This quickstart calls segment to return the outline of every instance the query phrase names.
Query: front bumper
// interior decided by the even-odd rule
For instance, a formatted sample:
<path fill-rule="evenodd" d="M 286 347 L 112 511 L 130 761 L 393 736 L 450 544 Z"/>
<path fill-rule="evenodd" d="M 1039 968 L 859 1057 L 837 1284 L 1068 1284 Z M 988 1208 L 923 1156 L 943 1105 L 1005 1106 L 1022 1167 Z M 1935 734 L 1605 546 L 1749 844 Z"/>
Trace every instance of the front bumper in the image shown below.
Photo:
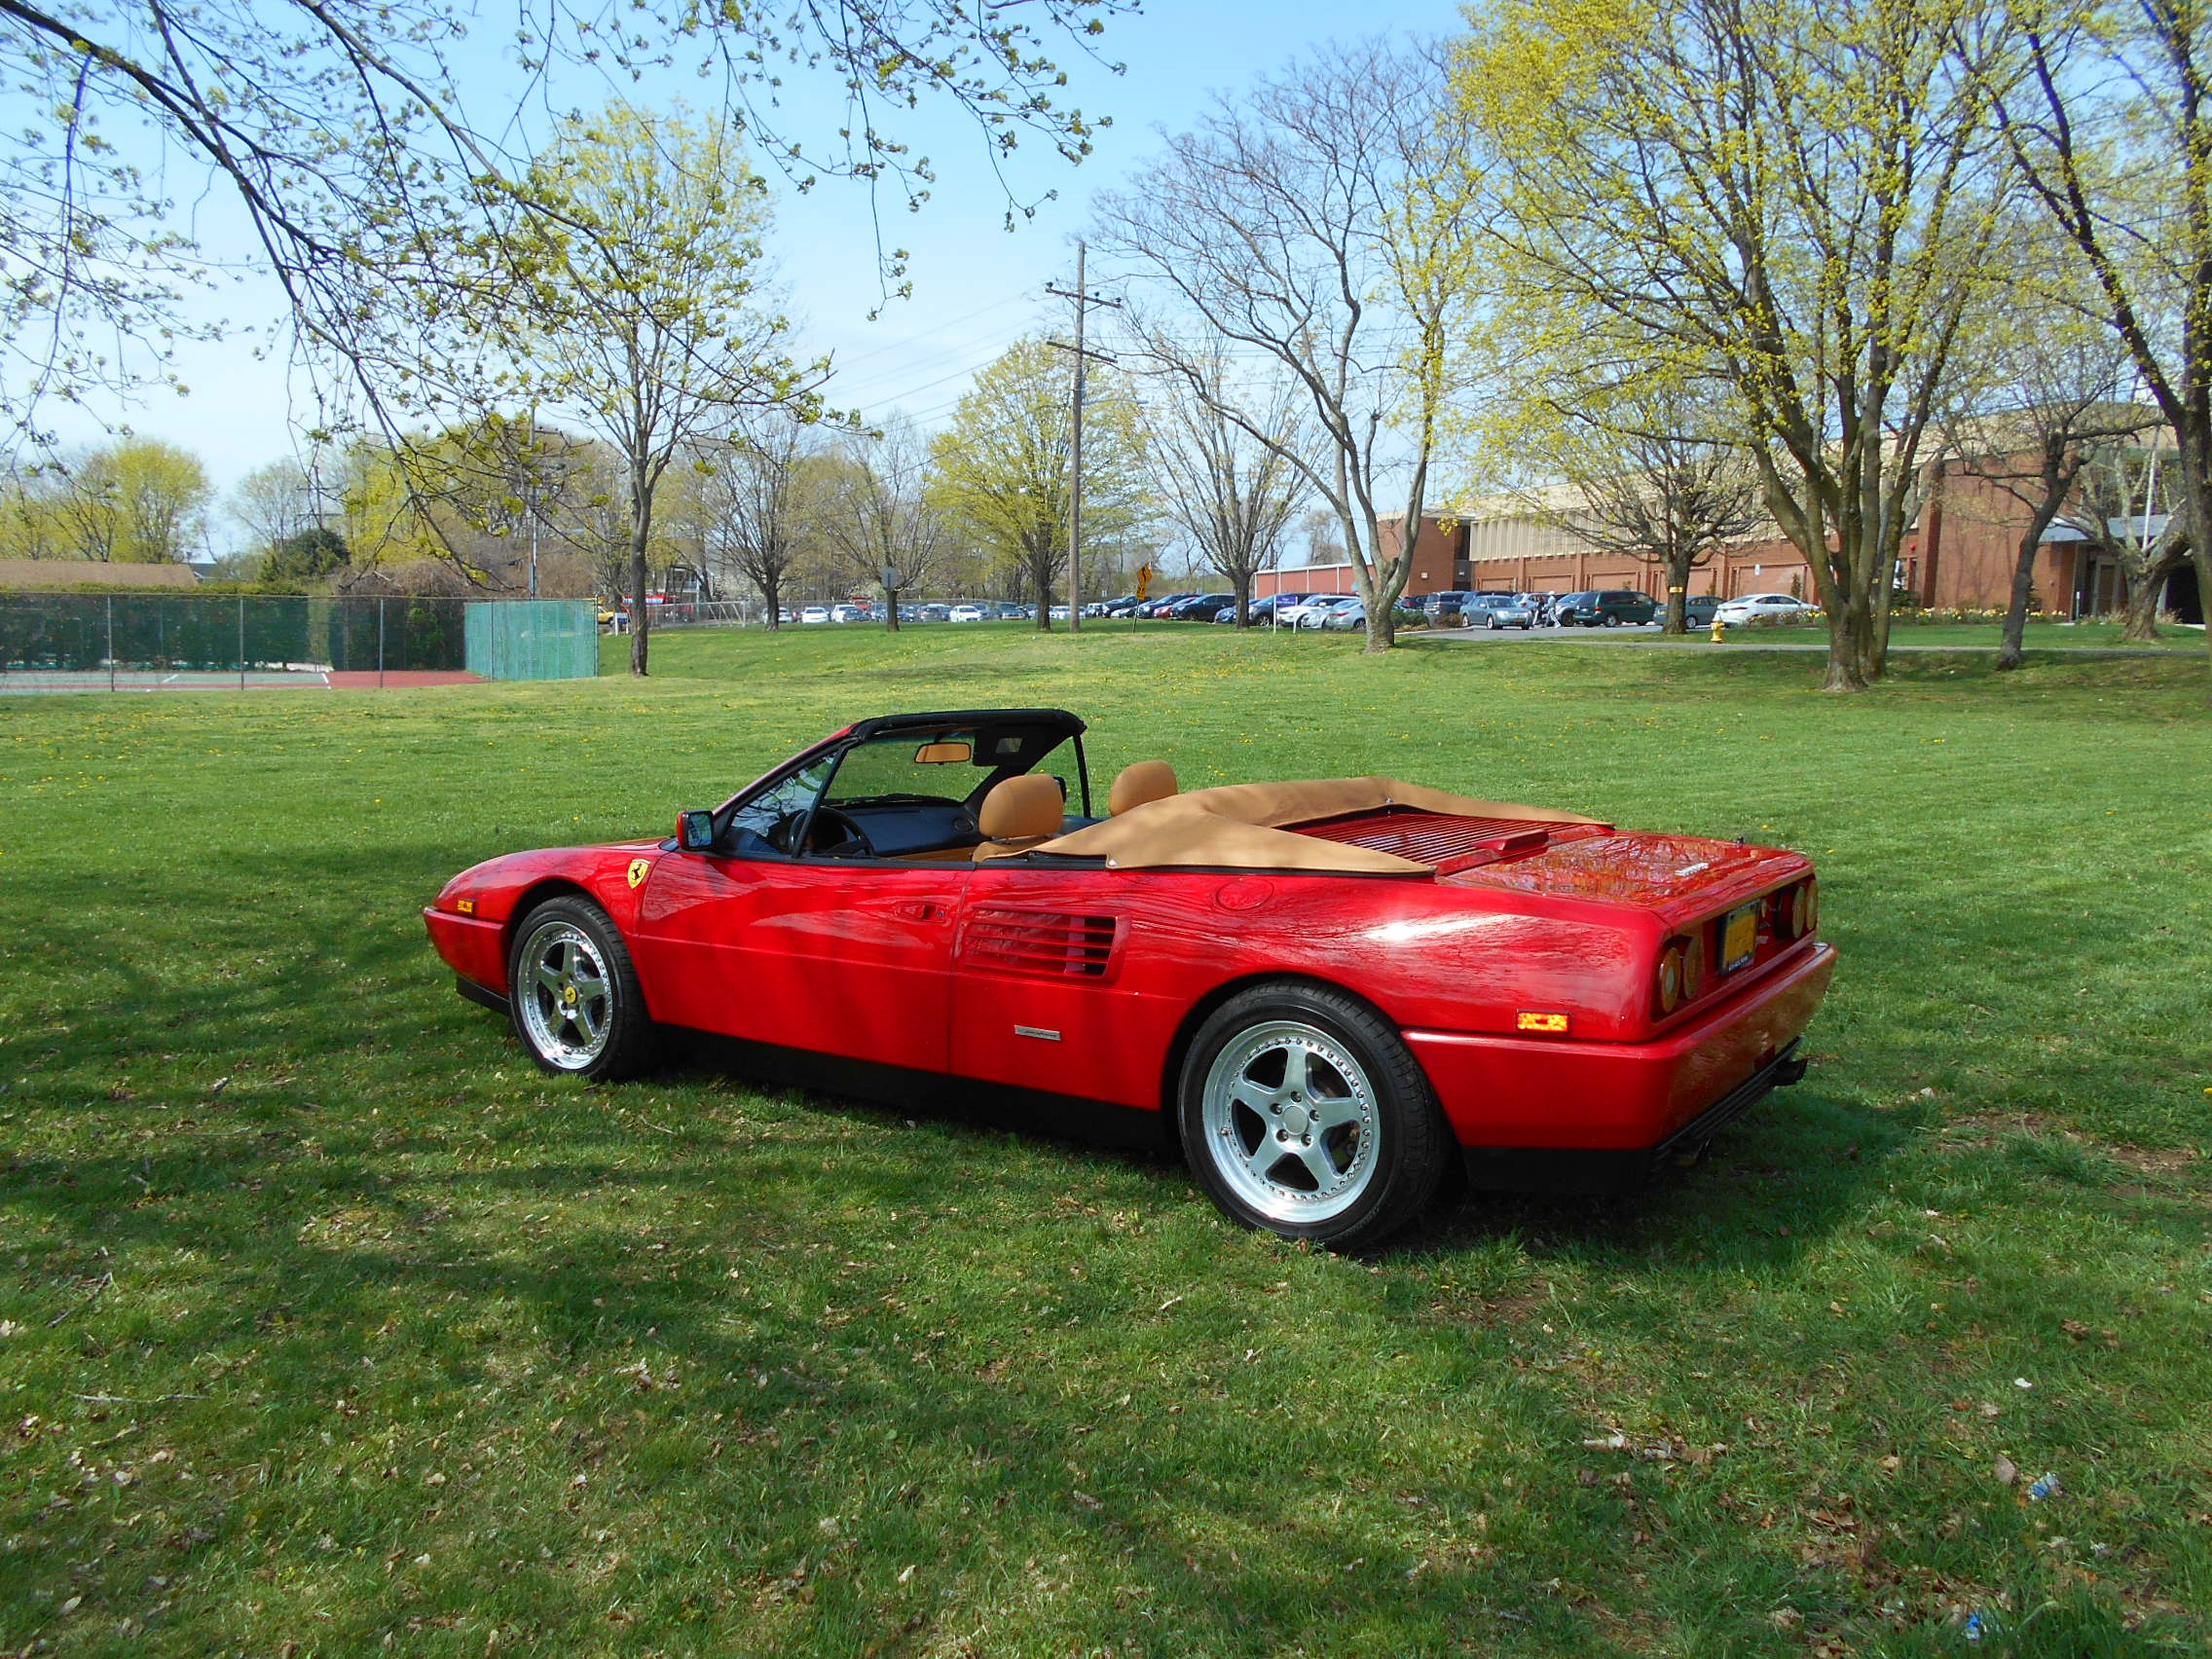
<path fill-rule="evenodd" d="M 1804 955 L 1723 998 L 1698 1017 L 1647 1043 L 1591 1043 L 1405 1031 L 1481 1185 L 1586 1190 L 1620 1184 L 1619 1171 L 1646 1172 L 1661 1150 L 1701 1144 L 1726 1121 L 1803 1070 L 1792 1051 L 1822 1002 L 1836 965 L 1833 948 L 1820 942 Z M 1587 1172 L 1567 1184 L 1526 1179 L 1549 1163 L 1587 1165 Z"/>
<path fill-rule="evenodd" d="M 441 958 L 453 969 L 464 986 L 469 982 L 500 999 L 502 1005 L 506 975 L 504 929 L 502 923 L 425 906 L 423 912 L 429 938 Z"/>

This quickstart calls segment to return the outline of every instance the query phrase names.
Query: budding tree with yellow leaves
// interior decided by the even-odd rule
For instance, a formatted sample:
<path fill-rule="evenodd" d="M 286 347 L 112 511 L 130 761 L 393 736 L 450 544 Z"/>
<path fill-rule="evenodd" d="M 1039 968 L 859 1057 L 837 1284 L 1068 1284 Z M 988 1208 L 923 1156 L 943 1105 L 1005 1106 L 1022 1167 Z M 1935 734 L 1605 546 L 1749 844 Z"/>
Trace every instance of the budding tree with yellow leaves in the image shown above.
<path fill-rule="evenodd" d="M 648 569 L 657 494 L 671 466 L 696 440 L 758 411 L 779 407 L 805 421 L 817 417 L 827 363 L 801 367 L 787 352 L 793 324 L 778 309 L 762 237 L 771 217 L 768 188 L 729 128 L 617 104 L 593 119 L 566 123 L 559 142 L 532 166 L 528 187 L 532 202 L 550 206 L 475 244 L 481 298 L 462 314 L 463 326 L 501 362 L 512 396 L 536 398 L 603 440 L 620 457 L 626 504 L 632 674 L 646 674 L 649 643 Z"/>
<path fill-rule="evenodd" d="M 2081 261 L 2092 295 L 2088 311 L 2120 339 L 2144 394 L 2156 404 L 2179 450 L 2173 520 L 2161 555 L 2178 558 L 2186 548 L 2195 571 L 2199 603 L 2212 608 L 2212 108 L 2205 78 L 2212 65 L 2212 6 L 2201 0 L 2012 0 L 2003 21 L 2019 64 L 1998 102 L 2002 133 L 2032 194 Z"/>
<path fill-rule="evenodd" d="M 2009 169 L 1996 128 L 1992 0 L 1501 0 L 1476 19 L 1453 72 L 1459 106 L 1480 137 L 1481 186 L 1501 201 L 1500 252 L 1517 276 L 1638 338 L 1656 358 L 1694 372 L 1715 363 L 1738 392 L 1765 509 L 1811 566 L 1829 626 L 1828 689 L 1861 690 L 1885 668 L 1892 578 L 1929 432 L 1963 328 L 1991 282 Z"/>

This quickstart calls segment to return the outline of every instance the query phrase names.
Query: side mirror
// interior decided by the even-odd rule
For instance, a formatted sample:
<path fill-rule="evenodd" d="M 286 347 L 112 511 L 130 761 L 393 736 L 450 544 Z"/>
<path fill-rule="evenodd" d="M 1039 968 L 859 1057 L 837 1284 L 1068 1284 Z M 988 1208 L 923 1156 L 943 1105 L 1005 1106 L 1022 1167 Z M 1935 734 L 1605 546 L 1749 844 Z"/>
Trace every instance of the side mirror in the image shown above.
<path fill-rule="evenodd" d="M 676 839 L 680 849 L 687 851 L 702 851 L 712 849 L 716 839 L 713 811 L 706 809 L 692 809 L 679 812 Z"/>

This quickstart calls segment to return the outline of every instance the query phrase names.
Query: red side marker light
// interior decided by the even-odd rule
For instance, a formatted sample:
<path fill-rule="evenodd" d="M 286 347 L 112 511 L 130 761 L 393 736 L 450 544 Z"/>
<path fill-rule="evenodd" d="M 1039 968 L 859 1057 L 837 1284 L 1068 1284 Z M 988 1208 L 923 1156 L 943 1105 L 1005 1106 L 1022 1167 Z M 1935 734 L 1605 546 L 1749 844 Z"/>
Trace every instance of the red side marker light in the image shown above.
<path fill-rule="evenodd" d="M 1568 1031 L 1569 1019 L 1566 1013 L 1533 1011 L 1518 1011 L 1516 1018 L 1517 1027 L 1520 1031 L 1564 1035 Z"/>

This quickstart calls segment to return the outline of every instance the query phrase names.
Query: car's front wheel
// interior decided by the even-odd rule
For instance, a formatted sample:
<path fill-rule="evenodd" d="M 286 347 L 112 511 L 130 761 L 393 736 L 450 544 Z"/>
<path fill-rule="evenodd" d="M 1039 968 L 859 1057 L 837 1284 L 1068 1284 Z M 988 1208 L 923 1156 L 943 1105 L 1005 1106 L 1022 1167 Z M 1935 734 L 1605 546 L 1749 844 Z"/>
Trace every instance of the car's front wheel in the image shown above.
<path fill-rule="evenodd" d="M 1182 1144 L 1194 1173 L 1224 1213 L 1243 1225 L 1346 1249 L 1370 1245 L 1414 1220 L 1435 1196 L 1455 1144 L 1419 1065 L 1395 1030 L 1362 1003 L 1340 992 L 1303 983 L 1258 985 L 1230 999 L 1198 1031 L 1182 1067 L 1178 1105 Z"/>
<path fill-rule="evenodd" d="M 535 906 L 517 927 L 509 970 L 509 1003 L 513 1027 L 535 1062 L 546 1071 L 611 1082 L 638 1073 L 649 1059 L 652 1030 L 630 955 L 612 920 L 597 904 L 579 897 L 563 896 Z"/>

